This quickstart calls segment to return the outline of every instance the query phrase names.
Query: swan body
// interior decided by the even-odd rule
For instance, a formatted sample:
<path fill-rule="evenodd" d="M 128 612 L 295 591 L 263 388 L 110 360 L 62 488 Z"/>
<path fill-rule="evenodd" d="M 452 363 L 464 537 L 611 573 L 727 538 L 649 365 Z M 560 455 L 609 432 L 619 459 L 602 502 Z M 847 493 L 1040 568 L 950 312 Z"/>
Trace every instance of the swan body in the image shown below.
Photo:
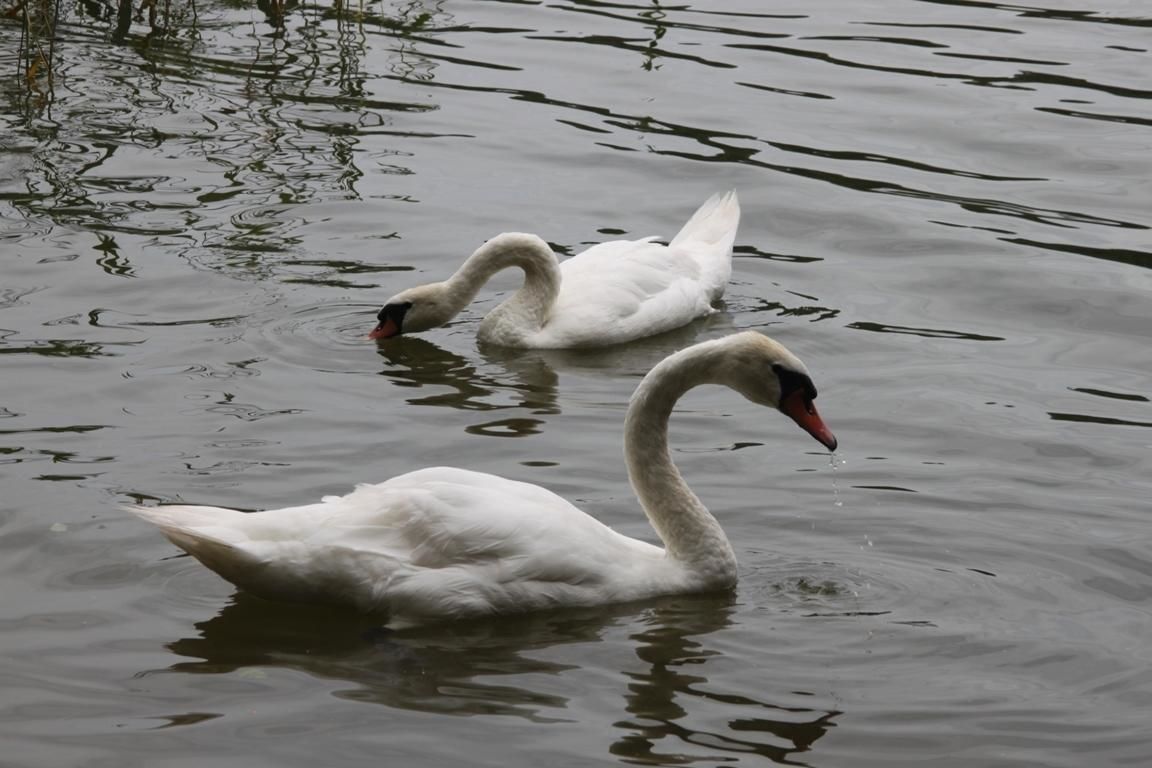
<path fill-rule="evenodd" d="M 736 583 L 736 555 L 718 523 L 686 484 L 668 454 L 667 423 L 676 400 L 695 385 L 724 383 L 755 403 L 778 408 L 832 451 L 837 443 L 812 405 L 817 393 L 803 364 L 781 345 L 756 332 L 745 332 L 683 349 L 656 365 L 640 384 L 631 401 L 625 424 L 625 450 L 630 480 L 644 510 L 664 544 L 663 548 L 619 534 L 543 487 L 449 466 L 421 469 L 307 505 L 249 513 L 224 508 L 180 505 L 128 509 L 157 525 L 170 540 L 236 586 L 269 599 L 343 605 L 382 616 L 389 626 L 398 628 L 460 618 L 633 601 L 660 595 L 729 589 Z"/>
<path fill-rule="evenodd" d="M 609 346 L 671 330 L 715 311 L 712 305 L 722 297 L 731 273 L 731 253 L 741 212 L 735 192 L 714 195 L 699 208 L 667 246 L 651 238 L 604 242 L 561 263 L 545 241 L 533 234 L 511 232 L 495 236 L 474 252 L 448 280 L 407 289 L 389 299 L 378 315 L 379 323 L 369 336 L 378 339 L 440 326 L 462 311 L 493 274 L 507 268 L 516 267 L 525 273 L 524 285 L 491 312 L 480 323 L 478 337 L 482 342 L 511 347 L 552 349 Z"/>

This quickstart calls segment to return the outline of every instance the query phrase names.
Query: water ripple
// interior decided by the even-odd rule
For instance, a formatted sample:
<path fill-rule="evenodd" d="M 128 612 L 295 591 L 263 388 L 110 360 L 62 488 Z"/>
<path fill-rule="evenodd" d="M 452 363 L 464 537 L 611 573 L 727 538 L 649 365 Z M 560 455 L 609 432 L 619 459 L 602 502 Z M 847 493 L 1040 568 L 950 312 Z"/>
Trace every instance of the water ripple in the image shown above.
<path fill-rule="evenodd" d="M 292 309 L 258 322 L 259 349 L 266 357 L 306 368 L 336 372 L 358 372 L 368 370 L 376 358 L 372 353 L 375 345 L 366 338 L 375 323 L 374 315 L 379 309 L 379 305 L 337 301 Z"/>
<path fill-rule="evenodd" d="M 136 20 L 118 33 L 108 4 L 84 2 L 58 19 L 52 102 L 9 77 L 0 122 L 0 359 L 13 384 L 0 392 L 3 578 L 0 738 L 37 765 L 155 763 L 163 746 L 138 732 L 159 727 L 197 754 L 282 764 L 366 765 L 385 753 L 416 765 L 508 765 L 566 763 L 733 764 L 1140 765 L 1149 752 L 1149 398 L 1147 374 L 1149 107 L 1147 20 L 1137 2 L 1113 0 L 1082 10 L 968 0 L 857 4 L 669 3 L 610 0 L 229 5 L 212 0 L 177 19 L 182 3 L 155 5 L 167 29 Z M 540 481 L 627 532 L 650 537 L 620 470 L 620 421 L 638 378 L 674 349 L 750 326 L 765 329 L 804 357 L 821 385 L 821 409 L 844 443 L 834 484 L 809 446 L 789 439 L 769 449 L 760 415 L 710 387 L 694 391 L 672 423 L 677 460 L 728 530 L 742 565 L 737 592 L 403 634 L 375 633 L 357 617 L 250 601 L 115 506 L 129 498 L 278 507 L 439 461 Z M 364 338 L 389 284 L 392 270 L 448 275 L 466 248 L 498 231 L 525 228 L 574 245 L 650 220 L 676 226 L 671 210 L 717 188 L 738 187 L 745 211 L 724 311 L 664 337 L 601 352 L 498 350 L 476 343 L 475 322 L 517 278 L 505 274 L 454 325 L 377 345 Z M 17 73 L 23 24 L 0 24 L 0 64 Z"/>

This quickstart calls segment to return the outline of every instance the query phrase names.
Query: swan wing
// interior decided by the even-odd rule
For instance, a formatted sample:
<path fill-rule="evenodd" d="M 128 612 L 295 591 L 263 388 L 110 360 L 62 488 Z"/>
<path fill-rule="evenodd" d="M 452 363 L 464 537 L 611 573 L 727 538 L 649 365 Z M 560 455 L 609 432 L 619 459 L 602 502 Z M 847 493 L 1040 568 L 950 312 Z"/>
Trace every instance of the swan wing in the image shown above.
<path fill-rule="evenodd" d="M 712 304 L 722 297 L 731 274 L 731 253 L 741 213 L 735 192 L 713 195 L 693 214 L 667 246 L 656 241 L 657 237 L 611 241 L 596 245 L 561 264 L 561 288 L 546 324 L 533 340 L 536 347 L 604 346 L 669 331 L 714 311 Z"/>
<path fill-rule="evenodd" d="M 405 474 L 381 484 L 360 486 L 345 499 L 359 503 L 358 494 L 372 500 L 364 506 L 389 507 L 385 527 L 401 532 L 413 565 L 435 568 L 510 557 L 525 560 L 542 573 L 564 560 L 558 553 L 565 549 L 578 549 L 587 554 L 597 547 L 606 548 L 605 560 L 620 554 L 619 546 L 639 544 L 597 521 L 563 498 L 541 486 L 474 471 L 447 467 L 433 467 Z M 396 500 L 404 500 L 400 510 L 395 509 Z"/>
<path fill-rule="evenodd" d="M 538 339 L 552 346 L 604 345 L 623 342 L 677 328 L 698 317 L 711 313 L 714 292 L 706 280 L 705 270 L 688 249 L 671 247 L 649 240 L 604 242 L 561 264 L 561 289 L 549 318 Z"/>

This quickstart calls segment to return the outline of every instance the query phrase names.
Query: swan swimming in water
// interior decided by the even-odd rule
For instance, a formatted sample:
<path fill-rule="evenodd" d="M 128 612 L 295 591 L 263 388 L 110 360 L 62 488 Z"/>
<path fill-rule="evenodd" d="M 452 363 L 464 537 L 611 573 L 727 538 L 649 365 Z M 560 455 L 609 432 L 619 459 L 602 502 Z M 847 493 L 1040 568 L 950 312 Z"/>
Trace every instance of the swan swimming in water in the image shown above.
<path fill-rule="evenodd" d="M 391 628 L 560 607 L 618 603 L 671 594 L 732 589 L 737 579 L 736 554 L 717 521 L 685 483 L 670 457 L 667 439 L 668 421 L 676 401 L 691 388 L 705 384 L 725 384 L 756 404 L 777 408 L 831 451 L 838 443 L 812 404 L 817 392 L 803 363 L 780 344 L 756 332 L 748 331 L 682 349 L 656 365 L 640 384 L 631 399 L 623 430 L 628 477 L 664 548 L 619 534 L 544 487 L 448 466 L 422 469 L 307 505 L 249 513 L 225 508 L 177 505 L 127 508 L 157 525 L 170 540 L 237 587 L 268 599 L 342 605 L 379 616 Z"/>
<path fill-rule="evenodd" d="M 378 324 L 368 338 L 381 339 L 442 326 L 462 311 L 495 273 L 514 266 L 524 271 L 524 284 L 483 319 L 478 330 L 479 341 L 500 346 L 549 349 L 609 346 L 672 330 L 715 311 L 711 305 L 722 297 L 731 273 L 731 253 L 741 212 L 735 191 L 712 196 L 701 206 L 666 247 L 653 237 L 600 243 L 561 263 L 543 239 L 527 233 L 505 233 L 495 236 L 475 251 L 447 281 L 408 288 L 389 299 L 378 314 Z"/>

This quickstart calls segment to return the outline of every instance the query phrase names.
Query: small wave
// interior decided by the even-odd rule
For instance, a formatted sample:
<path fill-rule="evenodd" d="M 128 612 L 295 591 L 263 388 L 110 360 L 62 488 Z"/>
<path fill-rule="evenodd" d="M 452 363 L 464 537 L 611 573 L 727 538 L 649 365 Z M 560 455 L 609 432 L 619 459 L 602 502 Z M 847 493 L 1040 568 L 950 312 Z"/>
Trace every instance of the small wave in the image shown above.
<path fill-rule="evenodd" d="M 367 336 L 374 324 L 374 313 L 379 309 L 376 304 L 327 302 L 288 311 L 260 323 L 258 345 L 264 357 L 311 369 L 347 373 L 374 372 L 379 361 Z"/>

